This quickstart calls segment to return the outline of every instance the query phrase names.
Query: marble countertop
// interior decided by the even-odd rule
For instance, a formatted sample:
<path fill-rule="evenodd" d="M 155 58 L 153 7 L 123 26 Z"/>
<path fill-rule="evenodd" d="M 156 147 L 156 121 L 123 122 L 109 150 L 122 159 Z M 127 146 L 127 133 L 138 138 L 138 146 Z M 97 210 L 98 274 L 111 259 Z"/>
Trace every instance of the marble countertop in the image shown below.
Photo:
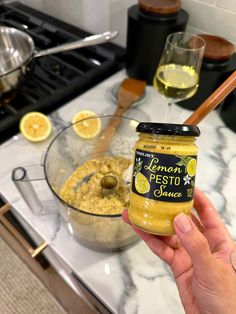
<path fill-rule="evenodd" d="M 112 94 L 113 87 L 125 77 L 125 72 L 121 71 L 49 115 L 53 123 L 54 133 L 46 142 L 35 144 L 28 142 L 18 134 L 0 146 L 0 193 L 3 198 L 12 203 L 15 211 L 45 240 L 49 242 L 50 249 L 65 262 L 68 266 L 111 311 L 117 313 L 157 313 L 174 314 L 183 312 L 177 289 L 169 269 L 158 257 L 151 253 L 143 242 L 139 242 L 130 248 L 118 253 L 100 253 L 83 247 L 71 237 L 62 223 L 58 215 L 54 213 L 46 215 L 35 216 L 23 200 L 11 179 L 12 169 L 18 166 L 33 164 L 40 164 L 45 149 L 57 132 L 69 124 L 74 114 L 83 109 L 94 111 L 98 114 L 112 114 L 115 110 Z M 232 236 L 236 240 L 236 212 L 235 208 L 236 200 L 235 186 L 236 154 L 236 134 L 227 128 L 221 120 L 217 112 L 213 111 L 199 124 L 201 135 L 197 142 L 199 148 L 197 180 L 195 184 L 206 193 L 215 205 Z M 138 106 L 129 110 L 126 115 L 141 121 L 147 121 L 164 122 L 164 118 L 167 108 L 165 101 L 156 92 L 151 86 L 146 89 L 146 96 Z M 169 122 L 182 123 L 192 112 L 173 105 L 171 111 Z"/>

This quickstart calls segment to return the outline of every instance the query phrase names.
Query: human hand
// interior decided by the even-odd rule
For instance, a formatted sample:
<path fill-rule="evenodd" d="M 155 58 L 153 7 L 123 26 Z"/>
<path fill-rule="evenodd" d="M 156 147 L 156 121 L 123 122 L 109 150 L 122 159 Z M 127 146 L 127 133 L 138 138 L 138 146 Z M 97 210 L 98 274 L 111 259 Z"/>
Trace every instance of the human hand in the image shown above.
<path fill-rule="evenodd" d="M 218 215 L 214 207 L 207 197 L 199 189 L 195 188 L 194 199 L 194 206 L 200 219 L 192 213 L 191 218 L 183 214 L 177 215 L 174 220 L 174 227 L 177 235 L 172 236 L 158 236 L 146 233 L 132 225 L 133 229 L 146 243 L 151 250 L 170 266 L 176 282 L 184 309 L 187 314 L 207 313 L 208 314 L 229 314 L 236 313 L 236 274 L 232 266 L 230 259 L 231 252 L 236 249 L 235 244 Z M 123 214 L 124 221 L 129 222 L 127 209 Z"/>

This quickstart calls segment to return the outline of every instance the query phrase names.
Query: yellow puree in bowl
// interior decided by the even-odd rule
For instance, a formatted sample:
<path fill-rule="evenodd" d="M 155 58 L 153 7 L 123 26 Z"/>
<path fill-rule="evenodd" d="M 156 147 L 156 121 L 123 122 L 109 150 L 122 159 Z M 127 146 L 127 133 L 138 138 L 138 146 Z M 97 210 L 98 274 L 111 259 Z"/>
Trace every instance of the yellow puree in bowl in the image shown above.
<path fill-rule="evenodd" d="M 136 145 L 135 150 L 136 151 L 134 164 L 133 179 L 130 196 L 129 218 L 133 224 L 147 232 L 159 235 L 174 235 L 173 220 L 176 215 L 181 212 L 190 215 L 191 210 L 193 203 L 193 193 L 196 168 L 196 163 L 197 147 L 195 144 L 195 137 L 191 136 L 156 135 L 144 133 L 139 135 L 139 140 Z M 173 157 L 175 161 L 174 165 L 168 164 L 167 160 Z"/>
<path fill-rule="evenodd" d="M 89 159 L 79 166 L 69 177 L 65 182 L 62 187 L 59 194 L 62 199 L 69 204 L 81 210 L 89 213 L 105 215 L 112 215 L 121 214 L 124 209 L 128 207 L 129 195 L 123 175 L 131 163 L 129 159 L 119 156 L 103 156 L 101 157 L 93 158 Z M 112 175 L 118 180 L 118 186 L 115 192 L 107 195 L 103 195 L 101 180 L 105 175 Z"/>

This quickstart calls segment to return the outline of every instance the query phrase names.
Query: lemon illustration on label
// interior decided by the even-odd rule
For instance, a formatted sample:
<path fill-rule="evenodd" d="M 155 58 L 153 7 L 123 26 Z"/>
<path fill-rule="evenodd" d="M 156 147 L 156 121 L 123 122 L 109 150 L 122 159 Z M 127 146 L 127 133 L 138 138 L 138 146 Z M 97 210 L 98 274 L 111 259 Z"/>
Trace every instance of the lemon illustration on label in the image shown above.
<path fill-rule="evenodd" d="M 149 192 L 150 190 L 150 185 L 147 178 L 141 173 L 139 171 L 135 177 L 135 187 L 138 193 L 143 194 L 145 194 Z"/>
<path fill-rule="evenodd" d="M 193 177 L 196 173 L 196 163 L 197 165 L 196 160 L 197 159 L 191 158 L 188 163 L 187 166 L 187 172 L 190 177 Z"/>

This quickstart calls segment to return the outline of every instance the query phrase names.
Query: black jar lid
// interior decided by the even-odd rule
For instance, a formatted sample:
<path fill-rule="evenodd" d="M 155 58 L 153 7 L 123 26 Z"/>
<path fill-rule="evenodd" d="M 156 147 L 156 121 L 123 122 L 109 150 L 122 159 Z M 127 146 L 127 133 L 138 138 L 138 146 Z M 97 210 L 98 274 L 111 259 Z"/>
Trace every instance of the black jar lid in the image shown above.
<path fill-rule="evenodd" d="M 136 131 L 140 133 L 159 134 L 167 135 L 184 136 L 193 136 L 197 137 L 200 136 L 200 131 L 198 127 L 194 125 L 175 124 L 165 123 L 156 123 L 146 122 L 143 122 L 139 123 L 136 129 Z"/>

